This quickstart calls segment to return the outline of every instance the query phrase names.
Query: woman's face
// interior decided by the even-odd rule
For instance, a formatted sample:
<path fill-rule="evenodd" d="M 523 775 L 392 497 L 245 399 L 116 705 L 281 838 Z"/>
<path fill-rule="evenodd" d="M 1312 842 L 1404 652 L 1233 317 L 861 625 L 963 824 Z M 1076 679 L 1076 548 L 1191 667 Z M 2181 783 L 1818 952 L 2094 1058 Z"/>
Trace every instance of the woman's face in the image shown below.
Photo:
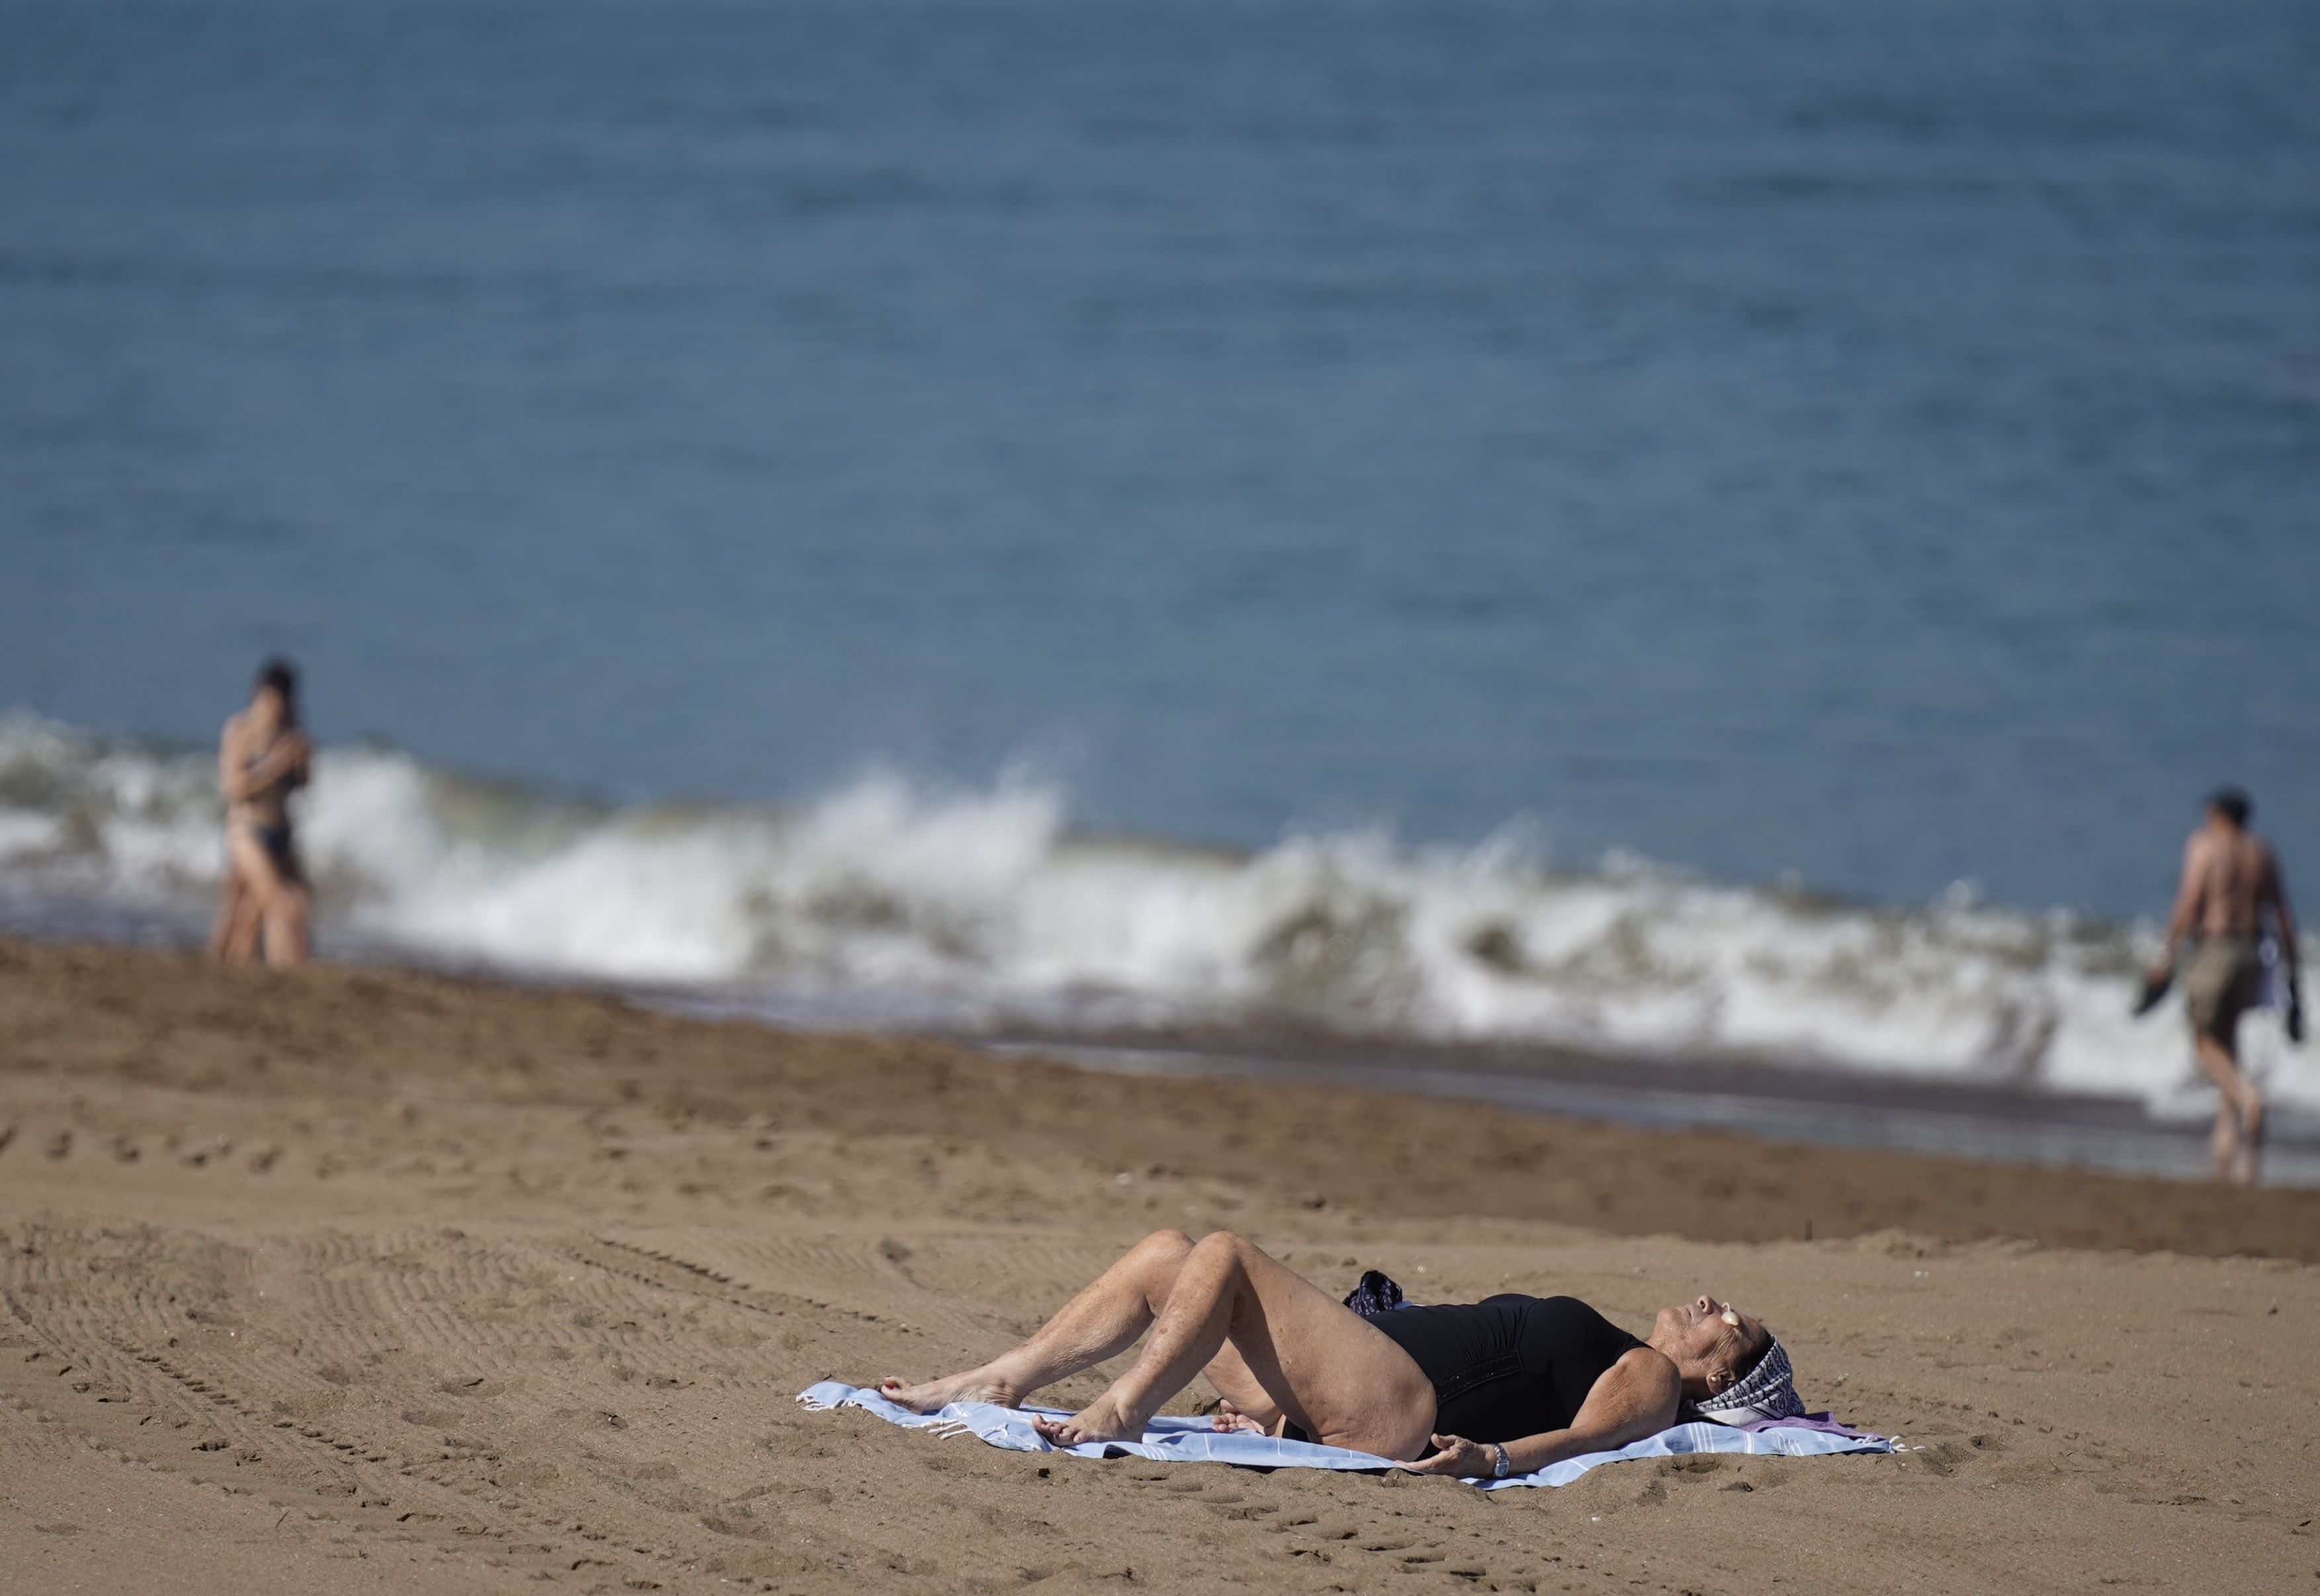
<path fill-rule="evenodd" d="M 1663 1308 L 1657 1314 L 1649 1344 L 1673 1360 L 1688 1386 L 1699 1381 L 1711 1392 L 1731 1383 L 1735 1371 L 1763 1347 L 1768 1338 L 1761 1321 L 1722 1301 L 1703 1295 L 1690 1302 Z"/>

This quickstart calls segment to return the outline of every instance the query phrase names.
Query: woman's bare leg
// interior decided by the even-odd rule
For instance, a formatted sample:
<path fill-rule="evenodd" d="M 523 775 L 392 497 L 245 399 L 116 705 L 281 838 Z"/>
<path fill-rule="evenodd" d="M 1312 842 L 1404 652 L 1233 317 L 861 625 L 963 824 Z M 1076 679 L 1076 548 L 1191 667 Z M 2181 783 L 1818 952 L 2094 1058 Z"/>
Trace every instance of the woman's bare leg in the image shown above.
<path fill-rule="evenodd" d="M 310 958 L 311 897 L 303 881 L 285 878 L 267 908 L 265 919 L 266 956 L 269 966 L 279 968 L 302 967 Z"/>
<path fill-rule="evenodd" d="M 253 956 L 258 950 L 258 939 L 252 922 L 265 926 L 267 962 L 273 962 L 275 902 L 286 884 L 271 854 L 260 844 L 247 825 L 236 824 L 230 827 L 230 866 L 243 884 L 244 902 L 234 941 L 240 947 L 246 927 L 249 950 Z"/>
<path fill-rule="evenodd" d="M 1166 1304 L 1182 1265 L 1194 1246 L 1182 1231 L 1164 1230 L 1149 1236 L 1076 1294 L 1029 1339 L 983 1366 L 914 1385 L 892 1377 L 880 1382 L 880 1394 L 911 1410 L 929 1413 L 954 1401 L 979 1401 L 1013 1407 L 1039 1389 L 1118 1355 L 1135 1343 Z"/>
<path fill-rule="evenodd" d="M 242 879 L 250 904 L 242 912 L 255 912 L 263 922 L 265 963 L 273 967 L 295 967 L 307 960 L 309 901 L 304 883 L 285 873 L 246 825 L 231 828 L 230 866 Z"/>
<path fill-rule="evenodd" d="M 1137 1362 L 1090 1406 L 1066 1419 L 1036 1421 L 1042 1434 L 1057 1445 L 1138 1437 L 1160 1406 L 1217 1358 L 1228 1342 L 1272 1404 L 1316 1440 L 1406 1460 L 1427 1450 L 1435 1417 L 1434 1392 L 1425 1375 L 1399 1345 L 1244 1238 L 1219 1231 L 1206 1238 L 1183 1256 Z"/>
<path fill-rule="evenodd" d="M 241 943 L 241 923 L 252 907 L 245 881 L 229 849 L 229 856 L 220 890 L 220 903 L 209 940 L 209 955 L 219 961 L 246 962 L 247 955 L 236 956 Z"/>
<path fill-rule="evenodd" d="M 263 920 L 262 906 L 246 886 L 241 894 L 235 922 L 229 936 L 226 962 L 248 966 L 259 957 Z"/>

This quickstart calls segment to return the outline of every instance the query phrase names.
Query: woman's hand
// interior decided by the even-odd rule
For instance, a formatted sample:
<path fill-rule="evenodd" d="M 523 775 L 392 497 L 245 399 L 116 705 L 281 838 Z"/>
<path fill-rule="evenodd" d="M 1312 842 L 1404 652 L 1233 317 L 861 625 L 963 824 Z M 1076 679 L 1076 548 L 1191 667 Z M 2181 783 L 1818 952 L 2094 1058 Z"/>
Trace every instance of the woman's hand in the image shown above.
<path fill-rule="evenodd" d="M 303 783 L 312 757 L 312 745 L 303 731 L 289 730 L 281 733 L 261 757 L 245 767 L 241 786 L 246 793 L 254 793 L 288 776 Z"/>
<path fill-rule="evenodd" d="M 1437 1450 L 1427 1458 L 1395 1465 L 1408 1472 L 1464 1478 L 1490 1477 L 1495 1474 L 1498 1455 L 1496 1447 L 1460 1437 L 1436 1434 L 1429 1438 Z"/>

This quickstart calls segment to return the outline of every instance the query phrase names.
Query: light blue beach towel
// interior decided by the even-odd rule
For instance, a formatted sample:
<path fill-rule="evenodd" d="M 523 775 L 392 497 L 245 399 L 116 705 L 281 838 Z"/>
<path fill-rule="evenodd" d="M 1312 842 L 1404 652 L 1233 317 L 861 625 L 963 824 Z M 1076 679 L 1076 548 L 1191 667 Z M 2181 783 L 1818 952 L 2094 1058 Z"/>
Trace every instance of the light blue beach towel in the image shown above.
<path fill-rule="evenodd" d="M 1246 1433 L 1214 1431 L 1204 1418 L 1155 1418 L 1139 1443 L 1090 1443 L 1057 1449 L 1036 1432 L 1030 1420 L 1035 1414 L 1064 1418 L 1062 1410 L 1013 1410 L 979 1402 L 953 1403 L 929 1416 L 911 1412 L 873 1391 L 827 1380 L 809 1387 L 795 1399 L 810 1410 L 825 1410 L 851 1406 L 906 1428 L 934 1428 L 945 1436 L 971 1435 L 1003 1450 L 1067 1453 L 1092 1458 L 1130 1455 L 1167 1462 L 1215 1462 L 1264 1468 L 1304 1467 L 1345 1471 L 1377 1471 L 1393 1466 L 1389 1460 L 1346 1449 Z M 1894 1450 L 1884 1437 L 1832 1428 L 1774 1425 L 1741 1428 L 1706 1421 L 1681 1424 L 1617 1450 L 1571 1457 L 1531 1474 L 1502 1480 L 1472 1482 L 1486 1489 L 1522 1486 L 1561 1486 L 1605 1464 L 1629 1459 L 1711 1453 L 1803 1456 Z"/>

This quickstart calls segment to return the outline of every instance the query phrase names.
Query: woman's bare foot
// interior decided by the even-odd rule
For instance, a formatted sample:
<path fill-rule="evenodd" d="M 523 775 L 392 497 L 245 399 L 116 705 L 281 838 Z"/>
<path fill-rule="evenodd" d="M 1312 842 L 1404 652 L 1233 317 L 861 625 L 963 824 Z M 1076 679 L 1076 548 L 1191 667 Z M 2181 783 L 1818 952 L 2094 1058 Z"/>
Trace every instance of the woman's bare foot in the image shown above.
<path fill-rule="evenodd" d="M 1212 1429 L 1220 1432 L 1235 1432 L 1277 1436 L 1282 1433 L 1282 1420 L 1277 1413 L 1272 1420 L 1244 1411 L 1228 1399 L 1220 1400 L 1210 1421 Z"/>
<path fill-rule="evenodd" d="M 1035 1417 L 1033 1428 L 1054 1446 L 1067 1446 L 1099 1441 L 1141 1441 L 1146 1426 L 1145 1418 L 1121 1410 L 1107 1394 L 1073 1416 L 1061 1419 Z"/>
<path fill-rule="evenodd" d="M 880 1395 L 907 1410 L 923 1414 L 932 1413 L 955 1401 L 987 1402 L 1011 1409 L 1019 1404 L 1022 1394 L 992 1375 L 987 1367 L 961 1373 L 937 1380 L 913 1384 L 892 1376 L 882 1379 L 877 1387 Z"/>

